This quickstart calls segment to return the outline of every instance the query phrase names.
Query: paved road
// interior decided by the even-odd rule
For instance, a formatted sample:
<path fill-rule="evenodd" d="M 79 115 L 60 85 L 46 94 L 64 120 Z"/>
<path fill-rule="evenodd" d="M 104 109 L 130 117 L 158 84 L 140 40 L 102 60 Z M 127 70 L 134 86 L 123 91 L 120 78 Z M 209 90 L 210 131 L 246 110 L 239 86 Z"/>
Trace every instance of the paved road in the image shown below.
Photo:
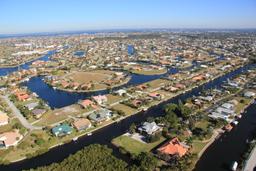
<path fill-rule="evenodd" d="M 42 127 L 38 127 L 31 125 L 32 124 L 27 121 L 27 120 L 20 112 L 13 103 L 13 102 L 10 101 L 7 95 L 6 96 L 2 96 L 2 97 L 6 102 L 13 112 L 13 113 L 19 120 L 24 127 L 30 130 L 38 129 L 42 129 Z"/>
<path fill-rule="evenodd" d="M 250 157 L 246 163 L 244 170 L 245 171 L 253 171 L 253 170 L 256 165 L 256 147 L 254 147 L 253 151 L 251 153 Z"/>

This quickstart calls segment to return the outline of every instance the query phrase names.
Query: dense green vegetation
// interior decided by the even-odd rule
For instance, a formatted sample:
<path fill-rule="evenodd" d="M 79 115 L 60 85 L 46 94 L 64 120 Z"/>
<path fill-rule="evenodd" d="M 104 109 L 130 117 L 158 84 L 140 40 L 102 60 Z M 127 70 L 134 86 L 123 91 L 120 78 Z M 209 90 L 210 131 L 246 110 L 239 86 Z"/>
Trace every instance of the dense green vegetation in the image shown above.
<path fill-rule="evenodd" d="M 73 170 L 80 171 L 96 171 L 94 170 L 101 171 L 122 171 L 127 170 L 127 164 L 123 161 L 118 159 L 112 155 L 112 150 L 104 146 L 96 144 L 95 144 L 84 148 L 73 155 L 71 155 L 60 163 L 59 164 L 55 163 L 48 166 L 42 167 L 40 167 L 36 169 L 31 169 L 31 171 L 35 170 L 40 171 L 47 171 L 51 170 L 58 171 L 69 171 Z"/>
<path fill-rule="evenodd" d="M 125 162 L 117 158 L 112 155 L 112 150 L 105 146 L 97 144 L 93 144 L 88 146 L 74 154 L 65 159 L 59 163 L 54 163 L 48 166 L 45 166 L 34 169 L 30 169 L 30 171 L 69 171 L 73 170 L 80 171 L 149 171 L 153 170 L 157 167 L 158 159 L 154 157 L 153 153 L 144 152 L 133 158 L 136 164 L 130 166 Z"/>

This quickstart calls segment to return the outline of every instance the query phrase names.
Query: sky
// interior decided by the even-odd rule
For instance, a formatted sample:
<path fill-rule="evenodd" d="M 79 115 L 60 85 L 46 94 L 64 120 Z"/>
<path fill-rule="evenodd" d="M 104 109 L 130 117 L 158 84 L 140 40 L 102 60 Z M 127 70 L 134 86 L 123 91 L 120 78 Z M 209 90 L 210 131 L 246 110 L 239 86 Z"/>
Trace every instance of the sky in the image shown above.
<path fill-rule="evenodd" d="M 256 0 L 0 0 L 0 34 L 30 33 L 41 32 L 76 31 L 86 30 L 119 29 L 159 28 L 256 28 Z"/>

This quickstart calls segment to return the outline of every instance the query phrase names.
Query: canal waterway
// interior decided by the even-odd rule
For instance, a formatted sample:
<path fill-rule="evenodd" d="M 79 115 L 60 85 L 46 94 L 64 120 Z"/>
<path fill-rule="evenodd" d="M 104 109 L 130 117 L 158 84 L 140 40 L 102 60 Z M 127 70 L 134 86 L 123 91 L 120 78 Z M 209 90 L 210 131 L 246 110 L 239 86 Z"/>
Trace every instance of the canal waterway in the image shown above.
<path fill-rule="evenodd" d="M 48 61 L 50 60 L 50 56 L 54 54 L 56 52 L 54 51 L 49 51 L 46 55 L 42 55 L 44 56 L 38 58 L 26 63 L 22 64 L 18 66 L 5 68 L 0 68 L 0 76 L 4 76 L 12 73 L 13 72 L 18 71 L 20 69 L 25 69 L 25 70 L 29 69 L 31 64 L 35 61 L 40 60 L 44 61 Z"/>

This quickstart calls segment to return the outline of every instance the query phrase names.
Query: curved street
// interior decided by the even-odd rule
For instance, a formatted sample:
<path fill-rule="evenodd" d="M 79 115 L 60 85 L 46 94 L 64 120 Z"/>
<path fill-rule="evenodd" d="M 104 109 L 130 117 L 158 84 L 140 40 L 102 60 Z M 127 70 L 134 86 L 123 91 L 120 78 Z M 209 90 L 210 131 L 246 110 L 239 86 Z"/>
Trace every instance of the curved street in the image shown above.
<path fill-rule="evenodd" d="M 4 95 L 6 96 L 1 96 L 5 101 L 11 109 L 16 118 L 18 118 L 22 125 L 26 128 L 30 130 L 41 129 L 42 129 L 42 127 L 38 127 L 34 126 L 30 123 L 27 120 L 20 112 L 18 108 L 17 110 L 17 107 L 13 104 L 8 97 L 10 95 Z"/>

